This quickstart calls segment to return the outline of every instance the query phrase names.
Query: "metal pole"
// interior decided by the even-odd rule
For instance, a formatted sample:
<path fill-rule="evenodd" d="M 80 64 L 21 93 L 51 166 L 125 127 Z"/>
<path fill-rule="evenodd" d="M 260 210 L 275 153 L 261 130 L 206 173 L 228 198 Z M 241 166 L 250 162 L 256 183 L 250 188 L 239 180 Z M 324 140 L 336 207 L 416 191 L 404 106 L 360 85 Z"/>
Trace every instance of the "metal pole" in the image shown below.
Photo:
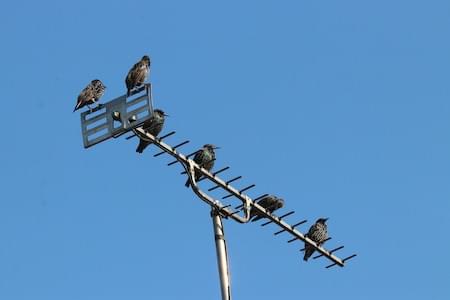
<path fill-rule="evenodd" d="M 226 245 L 223 226 L 221 217 L 217 210 L 213 208 L 211 211 L 211 215 L 213 222 L 216 249 L 217 259 L 220 281 L 222 300 L 231 300 L 231 287 L 228 261 Z"/>

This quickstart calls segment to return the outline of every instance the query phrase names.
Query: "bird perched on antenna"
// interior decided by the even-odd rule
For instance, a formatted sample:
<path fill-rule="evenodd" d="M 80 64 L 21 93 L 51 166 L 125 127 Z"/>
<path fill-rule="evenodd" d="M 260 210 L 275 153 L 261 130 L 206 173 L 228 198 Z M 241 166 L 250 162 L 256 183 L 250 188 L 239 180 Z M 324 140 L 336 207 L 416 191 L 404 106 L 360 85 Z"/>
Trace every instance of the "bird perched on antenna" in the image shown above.
<path fill-rule="evenodd" d="M 153 113 L 152 117 L 143 123 L 142 127 L 145 131 L 146 132 L 156 137 L 162 130 L 164 125 L 166 115 L 163 111 L 159 109 L 155 109 Z M 139 145 L 138 146 L 135 152 L 142 153 L 146 147 L 152 143 L 153 142 L 145 141 L 147 140 L 140 139 Z"/>
<path fill-rule="evenodd" d="M 106 87 L 100 80 L 96 79 L 94 79 L 82 90 L 77 99 L 77 103 L 73 111 L 74 112 L 79 109 L 87 105 L 92 112 L 92 110 L 89 104 L 93 104 L 97 102 L 103 95 L 105 91 Z"/>
<path fill-rule="evenodd" d="M 319 218 L 314 225 L 311 226 L 308 232 L 305 236 L 314 241 L 318 246 L 322 246 L 322 245 L 328 238 L 327 226 L 326 222 L 329 218 Z M 304 259 L 306 262 L 310 256 L 314 253 L 315 249 L 313 246 L 305 242 Z"/>
<path fill-rule="evenodd" d="M 267 195 L 257 202 L 257 203 L 271 213 L 278 209 L 283 207 L 284 205 L 284 200 L 273 195 Z M 259 213 L 253 206 L 250 212 L 250 219 L 253 218 L 251 222 L 254 222 L 265 217 L 263 214 Z"/>
<path fill-rule="evenodd" d="M 149 56 L 145 55 L 144 55 L 141 60 L 134 65 L 129 71 L 125 81 L 127 89 L 127 97 L 131 95 L 131 90 L 143 84 L 147 78 L 149 74 L 150 70 L 150 60 Z"/>
<path fill-rule="evenodd" d="M 215 149 L 219 149 L 220 148 L 216 146 L 211 144 L 205 144 L 195 155 L 193 159 L 199 166 L 209 171 L 213 168 L 215 159 Z M 200 179 L 202 175 L 200 172 L 196 170 L 195 173 L 195 179 L 196 181 Z M 186 187 L 189 187 L 190 183 L 189 179 L 188 179 L 185 184 Z"/>

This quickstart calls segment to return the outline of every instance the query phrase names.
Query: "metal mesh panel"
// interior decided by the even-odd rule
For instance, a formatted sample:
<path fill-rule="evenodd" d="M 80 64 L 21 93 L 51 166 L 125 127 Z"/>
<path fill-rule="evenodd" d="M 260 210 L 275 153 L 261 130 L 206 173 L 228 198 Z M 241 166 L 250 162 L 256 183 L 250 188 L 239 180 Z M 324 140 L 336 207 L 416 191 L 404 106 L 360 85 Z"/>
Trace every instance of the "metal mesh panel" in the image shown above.
<path fill-rule="evenodd" d="M 92 110 L 81 113 L 81 124 L 84 148 L 88 148 L 112 137 L 117 137 L 140 125 L 151 117 L 153 113 L 151 84 L 145 84 L 145 85 L 133 91 L 129 97 L 123 95 L 97 107 Z"/>

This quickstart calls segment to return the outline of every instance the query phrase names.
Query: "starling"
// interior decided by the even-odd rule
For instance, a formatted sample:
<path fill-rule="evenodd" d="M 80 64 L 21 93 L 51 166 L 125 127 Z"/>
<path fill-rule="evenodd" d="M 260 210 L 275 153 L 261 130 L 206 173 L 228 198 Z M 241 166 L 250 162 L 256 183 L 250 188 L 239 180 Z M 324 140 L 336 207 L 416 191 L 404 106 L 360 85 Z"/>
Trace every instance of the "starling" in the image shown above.
<path fill-rule="evenodd" d="M 256 202 L 260 205 L 267 210 L 267 211 L 271 213 L 276 210 L 283 207 L 284 203 L 284 200 L 275 196 L 271 195 L 269 195 Z M 256 221 L 265 217 L 264 216 L 258 212 L 253 208 L 252 208 L 250 212 L 250 219 L 253 218 L 252 222 Z"/>
<path fill-rule="evenodd" d="M 314 225 L 311 226 L 308 232 L 305 236 L 314 241 L 319 246 L 321 246 L 325 241 L 328 237 L 327 226 L 326 222 L 329 218 L 319 218 Z M 310 256 L 314 253 L 315 249 L 313 246 L 305 242 L 304 259 L 306 262 Z"/>
<path fill-rule="evenodd" d="M 148 76 L 150 71 L 150 60 L 149 56 L 145 55 L 144 55 L 141 60 L 134 65 L 130 70 L 125 80 L 126 85 L 127 89 L 127 97 L 130 96 L 131 92 L 132 89 L 141 85 L 144 84 L 144 83 Z"/>
<path fill-rule="evenodd" d="M 165 120 L 165 116 L 167 116 L 163 111 L 159 109 L 155 109 L 153 114 L 151 118 L 144 122 L 143 126 L 141 127 L 145 130 L 144 131 L 156 137 L 161 131 L 163 127 Z M 142 153 L 147 146 L 151 144 L 151 142 L 146 141 L 142 139 L 141 138 L 138 146 L 135 152 Z"/>
<path fill-rule="evenodd" d="M 87 105 L 91 110 L 90 104 L 94 104 L 96 102 L 102 97 L 104 93 L 106 88 L 100 80 L 96 79 L 94 79 L 82 90 L 78 97 L 76 106 L 75 107 L 73 111 L 75 111 Z"/>
<path fill-rule="evenodd" d="M 215 159 L 215 149 L 219 149 L 219 147 L 217 147 L 211 144 L 205 144 L 202 149 L 199 150 L 195 155 L 193 160 L 201 167 L 209 171 L 213 168 Z M 195 174 L 195 181 L 199 180 L 202 176 L 200 172 L 196 171 Z M 189 179 L 188 179 L 185 184 L 186 187 L 189 187 L 190 183 Z"/>

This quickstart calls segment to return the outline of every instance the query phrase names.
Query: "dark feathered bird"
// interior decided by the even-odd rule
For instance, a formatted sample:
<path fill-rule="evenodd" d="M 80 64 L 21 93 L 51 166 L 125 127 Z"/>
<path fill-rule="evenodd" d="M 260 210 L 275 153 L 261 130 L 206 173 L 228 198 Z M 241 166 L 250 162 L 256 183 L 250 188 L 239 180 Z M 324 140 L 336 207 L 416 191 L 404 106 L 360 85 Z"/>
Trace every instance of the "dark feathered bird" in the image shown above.
<path fill-rule="evenodd" d="M 314 225 L 311 226 L 308 232 L 305 236 L 314 241 L 317 245 L 321 246 L 325 241 L 328 237 L 327 226 L 326 222 L 329 218 L 319 218 Z M 315 249 L 314 247 L 309 244 L 305 242 L 304 260 L 307 261 L 310 256 L 314 253 Z"/>
<path fill-rule="evenodd" d="M 269 212 L 271 213 L 278 209 L 283 207 L 284 203 L 284 200 L 273 195 L 269 195 L 256 202 L 263 207 Z M 259 213 L 256 209 L 252 208 L 250 212 L 250 219 L 253 217 L 252 222 L 256 221 L 262 218 L 264 218 L 264 215 Z"/>
<path fill-rule="evenodd" d="M 149 56 L 146 55 L 130 69 L 126 78 L 125 81 L 127 89 L 127 96 L 130 96 L 131 92 L 131 90 L 143 84 L 147 78 L 149 74 L 150 70 L 150 60 Z"/>
<path fill-rule="evenodd" d="M 156 137 L 162 131 L 164 124 L 165 120 L 165 116 L 167 116 L 163 111 L 159 109 L 155 109 L 153 114 L 151 118 L 143 123 L 142 128 L 148 133 Z M 138 146 L 135 152 L 142 153 L 147 146 L 151 144 L 151 142 L 146 141 L 142 139 L 141 138 Z"/>
<path fill-rule="evenodd" d="M 96 79 L 94 79 L 82 90 L 77 99 L 77 103 L 73 111 L 75 111 L 87 105 L 90 109 L 91 109 L 89 105 L 92 104 L 96 103 L 103 95 L 105 91 L 106 87 L 100 80 Z"/>
<path fill-rule="evenodd" d="M 219 149 L 219 147 L 217 147 L 211 144 L 205 144 L 202 149 L 199 150 L 195 155 L 193 159 L 199 166 L 209 171 L 213 168 L 215 159 L 215 149 Z M 195 181 L 199 180 L 202 176 L 200 172 L 196 171 L 195 174 Z M 190 183 L 189 179 L 188 179 L 185 184 L 186 187 L 189 187 Z"/>

